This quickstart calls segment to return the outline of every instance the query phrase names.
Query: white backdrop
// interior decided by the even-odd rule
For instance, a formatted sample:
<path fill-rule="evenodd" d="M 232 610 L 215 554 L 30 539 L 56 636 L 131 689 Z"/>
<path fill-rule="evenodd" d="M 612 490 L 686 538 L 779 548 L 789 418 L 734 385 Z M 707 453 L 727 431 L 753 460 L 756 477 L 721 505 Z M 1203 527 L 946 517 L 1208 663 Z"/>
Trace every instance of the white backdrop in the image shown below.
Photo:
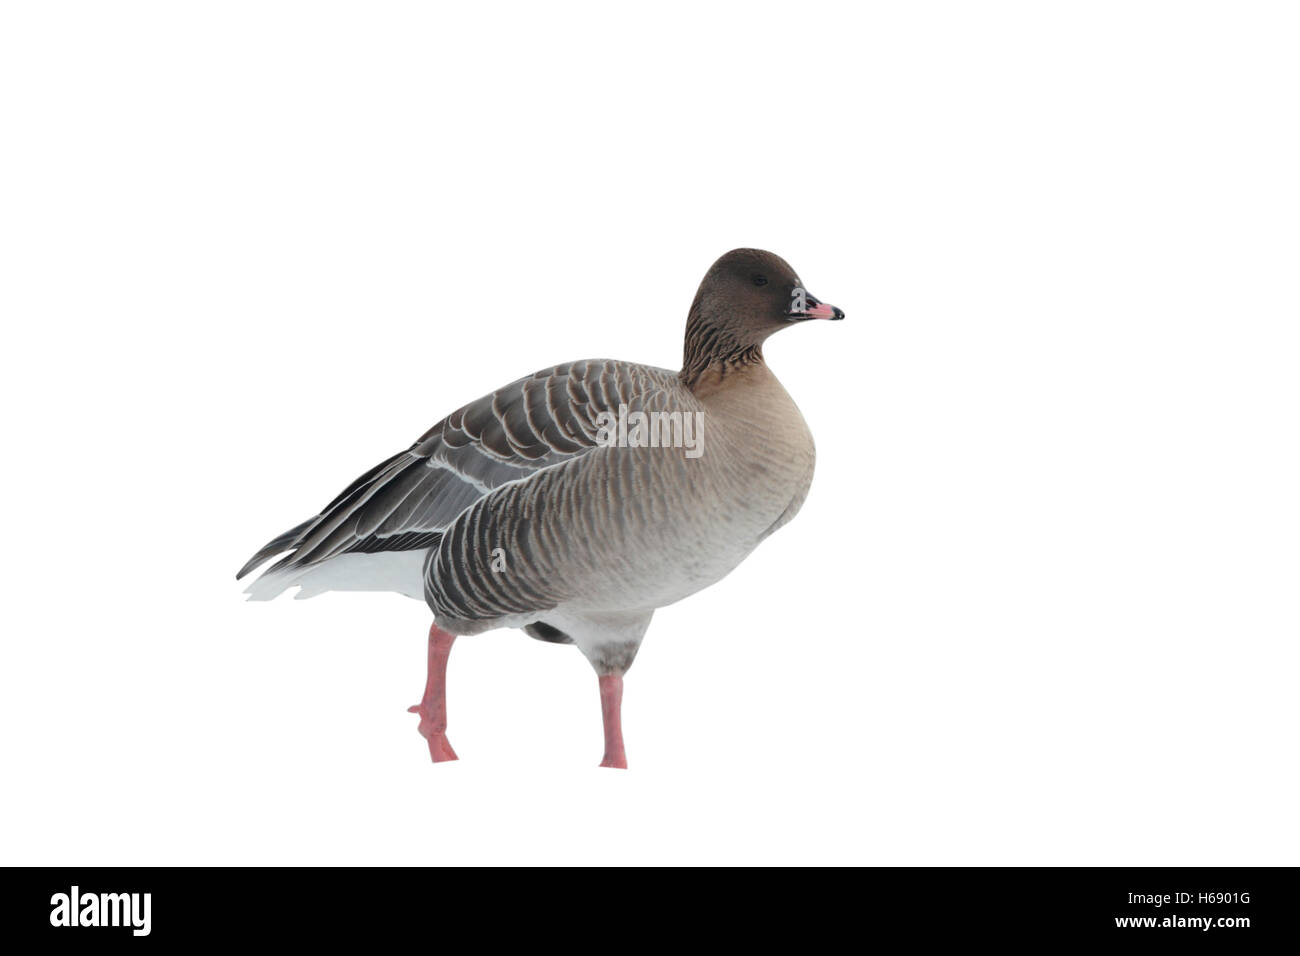
<path fill-rule="evenodd" d="M 846 4 L 466 5 L 233 3 L 7 4 L 0 15 L 0 65 L 7 599 L 0 678 L 3 863 L 871 863 L 1296 864 L 1297 832 L 1298 233 L 1297 18 L 1285 4 Z M 602 739 L 595 677 L 578 652 L 503 631 L 457 642 L 450 669 L 450 737 L 462 760 L 433 767 L 407 708 L 422 690 L 427 609 L 401 596 L 347 594 L 247 605 L 232 574 L 268 538 L 314 513 L 348 482 L 465 401 L 554 361 L 607 355 L 676 368 L 685 313 L 701 275 L 717 255 L 742 244 L 775 250 L 849 319 L 782 332 L 766 353 L 818 438 L 818 472 L 805 510 L 722 584 L 658 614 L 627 683 L 624 716 L 631 771 L 597 770 Z"/>

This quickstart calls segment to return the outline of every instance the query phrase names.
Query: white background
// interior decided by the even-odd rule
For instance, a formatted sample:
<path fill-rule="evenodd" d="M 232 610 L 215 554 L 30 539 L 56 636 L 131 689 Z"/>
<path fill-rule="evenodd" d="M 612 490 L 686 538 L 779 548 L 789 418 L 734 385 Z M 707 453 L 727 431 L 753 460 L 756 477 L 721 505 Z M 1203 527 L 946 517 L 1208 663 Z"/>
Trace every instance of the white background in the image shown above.
<path fill-rule="evenodd" d="M 485 863 L 1297 864 L 1297 833 L 1298 249 L 1297 22 L 1287 5 L 1207 3 L 473 5 L 229 3 L 6 4 L 0 19 L 5 594 L 0 690 L 5 864 Z M 503 631 L 457 642 L 450 672 L 451 739 L 462 760 L 433 767 L 406 707 L 420 696 L 429 613 L 419 602 L 377 593 L 247 605 L 232 574 L 252 552 L 462 403 L 551 362 L 603 355 L 677 367 L 685 313 L 701 275 L 717 255 L 743 244 L 777 251 L 849 319 L 783 332 L 766 352 L 818 438 L 818 474 L 803 513 L 722 584 L 658 614 L 626 687 L 627 773 L 603 770 L 596 678 L 578 652 Z"/>

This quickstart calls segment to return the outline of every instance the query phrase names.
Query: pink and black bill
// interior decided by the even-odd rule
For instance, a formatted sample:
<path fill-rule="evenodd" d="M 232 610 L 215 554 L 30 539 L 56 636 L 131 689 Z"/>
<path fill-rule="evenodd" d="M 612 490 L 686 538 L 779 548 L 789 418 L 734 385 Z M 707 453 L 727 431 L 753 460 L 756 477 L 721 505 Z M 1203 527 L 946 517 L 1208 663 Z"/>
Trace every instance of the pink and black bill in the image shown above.
<path fill-rule="evenodd" d="M 805 293 L 803 297 L 802 308 L 793 305 L 789 313 L 792 321 L 801 321 L 813 319 L 832 320 L 843 320 L 846 314 L 837 307 L 821 302 L 811 295 Z"/>

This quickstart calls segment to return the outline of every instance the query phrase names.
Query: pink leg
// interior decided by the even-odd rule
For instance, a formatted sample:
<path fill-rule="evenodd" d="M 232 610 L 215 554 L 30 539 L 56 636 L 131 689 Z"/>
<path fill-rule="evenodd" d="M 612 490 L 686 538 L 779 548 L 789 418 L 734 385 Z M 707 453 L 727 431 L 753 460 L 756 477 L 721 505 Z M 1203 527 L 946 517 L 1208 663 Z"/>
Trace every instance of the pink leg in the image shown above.
<path fill-rule="evenodd" d="M 599 675 L 599 680 L 605 741 L 605 752 L 600 767 L 627 769 L 627 763 L 621 728 L 621 703 L 623 687 L 622 674 Z"/>
<path fill-rule="evenodd" d="M 408 708 L 408 712 L 420 714 L 419 732 L 426 738 L 431 757 L 434 763 L 459 759 L 446 738 L 447 719 L 445 682 L 447 662 L 455 636 L 439 628 L 435 625 L 430 628 L 428 646 L 428 672 L 426 686 L 421 703 Z"/>

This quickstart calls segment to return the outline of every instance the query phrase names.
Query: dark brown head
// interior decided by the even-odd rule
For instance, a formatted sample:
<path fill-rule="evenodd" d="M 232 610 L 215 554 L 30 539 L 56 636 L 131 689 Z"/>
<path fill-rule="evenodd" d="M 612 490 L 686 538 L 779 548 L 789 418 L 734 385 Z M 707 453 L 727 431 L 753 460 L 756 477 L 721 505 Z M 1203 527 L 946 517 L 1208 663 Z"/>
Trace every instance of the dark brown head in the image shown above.
<path fill-rule="evenodd" d="M 715 365 L 724 376 L 729 368 L 762 361 L 761 345 L 772 333 L 796 323 L 811 319 L 843 319 L 844 313 L 837 308 L 823 304 L 807 292 L 794 270 L 780 257 L 762 250 L 737 248 L 715 262 L 702 281 L 688 316 L 682 378 L 687 385 L 692 385 L 706 369 Z"/>

